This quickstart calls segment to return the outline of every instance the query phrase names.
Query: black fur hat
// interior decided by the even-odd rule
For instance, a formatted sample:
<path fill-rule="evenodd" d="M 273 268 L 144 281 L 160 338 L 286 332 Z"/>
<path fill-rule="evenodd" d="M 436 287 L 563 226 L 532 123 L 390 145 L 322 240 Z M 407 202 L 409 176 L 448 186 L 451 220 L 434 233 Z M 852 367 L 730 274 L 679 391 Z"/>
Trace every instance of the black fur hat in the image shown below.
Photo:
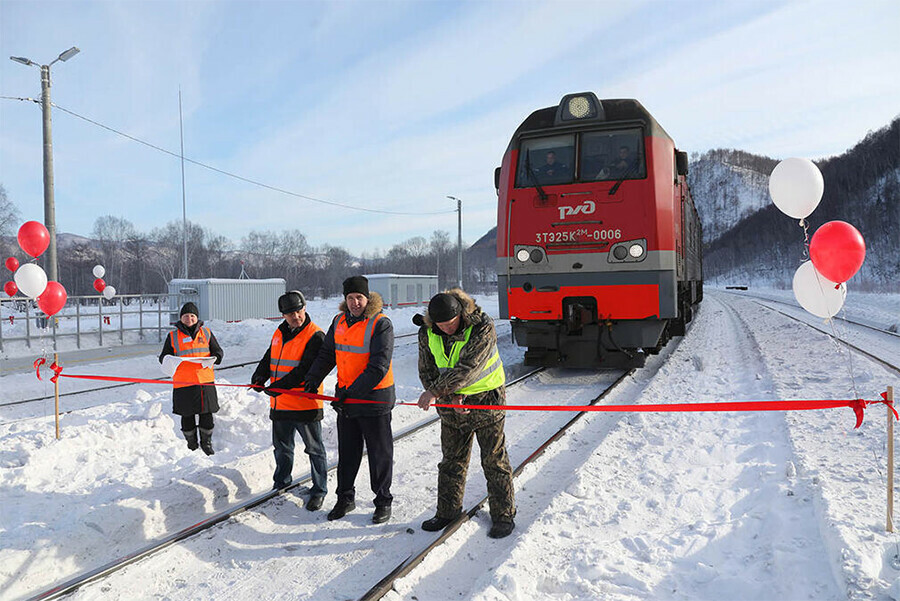
<path fill-rule="evenodd" d="M 352 276 L 343 281 L 343 293 L 344 297 L 352 293 L 358 293 L 368 297 L 369 293 L 368 280 L 363 276 Z"/>

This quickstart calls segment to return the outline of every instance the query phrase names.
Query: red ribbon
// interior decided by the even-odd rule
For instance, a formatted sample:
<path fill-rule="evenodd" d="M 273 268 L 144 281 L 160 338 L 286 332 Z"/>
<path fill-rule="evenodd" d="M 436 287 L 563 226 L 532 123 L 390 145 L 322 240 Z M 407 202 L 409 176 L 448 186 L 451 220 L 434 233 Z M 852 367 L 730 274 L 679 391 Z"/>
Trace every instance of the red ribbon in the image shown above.
<path fill-rule="evenodd" d="M 871 404 L 885 404 L 890 408 L 896 419 L 900 420 L 897 412 L 892 403 L 887 400 L 887 393 L 881 393 L 883 400 L 852 399 L 848 400 L 801 400 L 745 401 L 629 405 L 573 405 L 569 406 L 551 405 L 483 405 L 432 403 L 432 407 L 463 409 L 494 410 L 539 411 L 620 412 L 661 412 L 752 411 L 816 410 L 843 407 L 852 407 L 856 417 L 855 429 L 862 425 L 865 409 Z M 49 367 L 55 372 L 50 381 L 56 382 L 58 377 L 133 383 L 198 385 L 197 382 L 132 378 L 110 376 L 62 374 L 63 368 L 55 362 Z M 336 397 L 303 392 L 293 389 L 266 388 L 268 390 L 281 393 L 288 393 L 330 402 L 338 401 Z M 259 389 L 257 385 L 219 383 L 211 382 L 202 385 Z M 344 399 L 347 404 L 380 404 L 386 402 L 366 399 Z M 47 361 L 43 357 L 34 361 L 38 379 L 41 379 L 39 367 Z M 418 406 L 415 402 L 398 401 L 397 405 Z"/>
<path fill-rule="evenodd" d="M 33 366 L 36 371 L 36 375 L 38 380 L 42 380 L 40 373 L 40 366 L 46 363 L 46 358 L 41 357 L 34 360 Z"/>

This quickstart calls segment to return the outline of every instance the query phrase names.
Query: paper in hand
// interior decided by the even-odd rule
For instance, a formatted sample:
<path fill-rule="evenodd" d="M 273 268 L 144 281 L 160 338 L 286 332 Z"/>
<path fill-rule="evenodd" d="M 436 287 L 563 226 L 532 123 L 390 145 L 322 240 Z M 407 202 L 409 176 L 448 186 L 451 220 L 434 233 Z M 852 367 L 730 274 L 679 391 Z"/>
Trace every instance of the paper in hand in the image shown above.
<path fill-rule="evenodd" d="M 173 377 L 177 369 L 178 365 L 180 365 L 181 361 L 179 357 L 172 355 L 166 355 L 162 360 L 160 368 L 163 374 L 170 377 Z"/>
<path fill-rule="evenodd" d="M 211 356 L 209 357 L 181 357 L 182 360 L 201 364 L 204 367 L 213 367 L 216 361 L 216 357 Z"/>

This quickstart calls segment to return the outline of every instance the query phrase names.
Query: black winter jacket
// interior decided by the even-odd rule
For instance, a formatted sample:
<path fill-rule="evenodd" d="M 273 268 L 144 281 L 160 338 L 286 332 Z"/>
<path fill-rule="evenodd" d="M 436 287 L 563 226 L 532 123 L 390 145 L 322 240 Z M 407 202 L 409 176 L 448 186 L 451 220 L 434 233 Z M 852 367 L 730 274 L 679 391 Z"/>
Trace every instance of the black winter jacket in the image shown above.
<path fill-rule="evenodd" d="M 325 332 L 319 331 L 311 337 L 307 343 L 302 356 L 298 365 L 285 375 L 272 383 L 270 387 L 281 389 L 298 389 L 302 391 L 306 374 L 313 362 L 316 358 L 325 338 Z M 270 420 L 292 420 L 304 422 L 318 421 L 323 419 L 323 410 L 315 409 L 301 411 L 279 410 L 270 409 Z M 271 344 L 259 363 L 251 378 L 250 383 L 265 386 L 271 375 L 270 365 L 271 355 Z M 286 321 L 282 321 L 278 328 L 281 332 L 284 345 L 286 344 L 312 323 L 308 313 L 304 322 L 297 330 L 292 330 Z"/>
<path fill-rule="evenodd" d="M 376 323 L 371 340 L 369 361 L 365 369 L 350 386 L 345 389 L 338 386 L 334 394 L 339 398 L 351 398 L 382 401 L 374 404 L 361 404 L 345 403 L 341 410 L 344 416 L 350 418 L 373 416 L 387 414 L 393 409 L 396 399 L 394 385 L 380 389 L 373 389 L 387 373 L 391 365 L 394 342 L 394 334 L 392 322 L 385 316 Z M 325 336 L 324 342 L 314 363 L 307 374 L 306 383 L 307 390 L 318 386 L 336 365 L 334 331 L 337 315 Z M 360 317 L 355 318 L 350 314 L 345 301 L 341 303 L 340 310 L 345 314 L 350 325 L 366 318 L 374 318 L 382 311 L 383 303 L 381 296 L 375 292 L 370 292 L 368 305 Z"/>
<path fill-rule="evenodd" d="M 216 413 L 219 409 L 216 387 L 212 385 L 196 385 L 173 389 L 173 413 L 180 415 L 193 415 L 203 413 Z M 220 364 L 224 355 L 223 351 L 214 335 L 210 332 L 209 349 L 212 356 L 216 357 L 215 365 Z M 200 328 L 205 324 L 201 321 L 189 328 L 179 321 L 175 325 L 176 330 L 195 339 Z M 168 355 L 176 355 L 171 343 L 171 337 L 167 335 L 162 351 L 159 356 L 159 362 L 162 363 L 163 358 Z"/>

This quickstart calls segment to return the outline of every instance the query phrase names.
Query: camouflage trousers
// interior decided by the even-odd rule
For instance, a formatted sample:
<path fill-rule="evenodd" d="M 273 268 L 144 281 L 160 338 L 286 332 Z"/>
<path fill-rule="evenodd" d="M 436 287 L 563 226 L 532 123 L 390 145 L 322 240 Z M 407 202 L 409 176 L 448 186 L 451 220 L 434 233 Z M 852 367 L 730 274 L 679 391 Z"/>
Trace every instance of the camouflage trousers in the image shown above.
<path fill-rule="evenodd" d="M 494 422 L 475 429 L 462 429 L 450 426 L 442 419 L 441 426 L 442 459 L 438 467 L 438 499 L 436 516 L 450 518 L 458 514 L 462 509 L 467 471 L 474 437 L 477 439 L 480 450 L 482 467 L 486 478 L 491 517 L 494 522 L 503 519 L 512 519 L 516 513 L 512 472 L 506 448 L 504 428 L 505 417 Z"/>

